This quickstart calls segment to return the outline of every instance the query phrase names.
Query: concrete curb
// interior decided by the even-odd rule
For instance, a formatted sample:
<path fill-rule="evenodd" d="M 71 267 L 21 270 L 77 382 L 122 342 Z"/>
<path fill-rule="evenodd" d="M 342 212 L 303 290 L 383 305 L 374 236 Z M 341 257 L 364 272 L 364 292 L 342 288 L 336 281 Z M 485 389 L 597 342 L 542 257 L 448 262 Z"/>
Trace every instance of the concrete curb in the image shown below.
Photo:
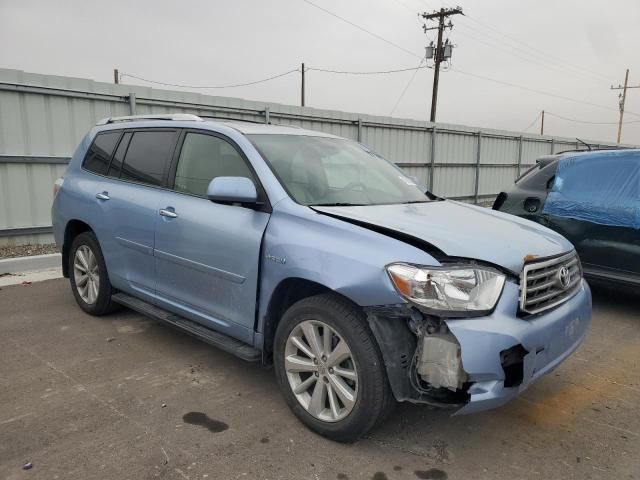
<path fill-rule="evenodd" d="M 0 291 L 4 287 L 21 284 L 26 285 L 47 280 L 62 278 L 62 269 L 60 267 L 52 269 L 40 270 L 31 272 L 15 273 L 0 277 Z"/>
<path fill-rule="evenodd" d="M 53 254 L 49 254 L 23 257 L 9 258 L 0 260 L 0 274 L 7 273 L 14 273 L 31 272 L 39 270 L 53 269 L 61 267 L 61 253 L 55 253 Z"/>

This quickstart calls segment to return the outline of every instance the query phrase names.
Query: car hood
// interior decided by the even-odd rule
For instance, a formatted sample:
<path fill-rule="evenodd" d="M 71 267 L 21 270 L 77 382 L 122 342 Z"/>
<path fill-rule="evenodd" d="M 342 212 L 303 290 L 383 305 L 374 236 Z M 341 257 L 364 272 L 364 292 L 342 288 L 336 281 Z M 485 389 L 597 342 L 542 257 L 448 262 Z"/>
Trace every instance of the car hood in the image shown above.
<path fill-rule="evenodd" d="M 524 219 L 485 208 L 448 200 L 423 203 L 361 206 L 329 207 L 313 207 L 314 210 L 340 218 L 395 231 L 425 241 L 451 257 L 460 257 L 479 260 L 500 266 L 516 274 L 522 270 L 525 258 L 554 256 L 572 250 L 574 246 L 561 235 L 545 227 Z"/>

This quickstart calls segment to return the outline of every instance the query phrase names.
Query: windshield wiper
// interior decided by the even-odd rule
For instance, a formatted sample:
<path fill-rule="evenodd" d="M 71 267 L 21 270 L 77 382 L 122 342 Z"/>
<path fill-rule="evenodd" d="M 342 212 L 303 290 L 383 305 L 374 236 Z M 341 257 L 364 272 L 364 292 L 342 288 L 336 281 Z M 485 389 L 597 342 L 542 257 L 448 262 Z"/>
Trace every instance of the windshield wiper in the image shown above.
<path fill-rule="evenodd" d="M 415 200 L 411 201 L 401 202 L 403 204 L 410 204 L 425 203 L 429 203 L 433 201 L 431 200 Z"/>
<path fill-rule="evenodd" d="M 325 207 L 346 206 L 364 206 L 364 204 L 349 203 L 341 202 L 336 202 L 332 203 L 326 203 L 312 204 L 307 206 L 314 207 Z"/>

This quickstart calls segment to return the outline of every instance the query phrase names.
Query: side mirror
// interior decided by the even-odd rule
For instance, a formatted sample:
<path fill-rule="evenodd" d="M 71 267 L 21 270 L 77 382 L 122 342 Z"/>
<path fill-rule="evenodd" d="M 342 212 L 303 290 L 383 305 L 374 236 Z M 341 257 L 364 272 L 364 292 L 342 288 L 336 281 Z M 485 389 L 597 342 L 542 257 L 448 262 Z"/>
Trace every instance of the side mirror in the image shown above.
<path fill-rule="evenodd" d="M 258 200 L 257 191 L 254 184 L 250 179 L 243 177 L 217 177 L 212 180 L 209 185 L 207 191 L 207 195 L 208 199 L 214 202 L 250 204 L 256 204 Z"/>

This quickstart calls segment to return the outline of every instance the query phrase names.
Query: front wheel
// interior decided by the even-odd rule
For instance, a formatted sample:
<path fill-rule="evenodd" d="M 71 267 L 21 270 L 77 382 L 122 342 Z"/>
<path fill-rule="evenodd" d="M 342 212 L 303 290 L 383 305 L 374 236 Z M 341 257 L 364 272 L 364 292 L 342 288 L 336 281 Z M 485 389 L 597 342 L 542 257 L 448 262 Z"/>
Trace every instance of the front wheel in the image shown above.
<path fill-rule="evenodd" d="M 367 325 L 363 313 L 354 305 L 334 294 L 324 294 L 300 300 L 286 312 L 277 328 L 274 347 L 274 363 L 278 382 L 287 403 L 297 417 L 307 426 L 318 433 L 334 440 L 345 442 L 355 441 L 368 432 L 385 417 L 394 403 L 387 381 L 383 361 L 377 344 Z"/>

